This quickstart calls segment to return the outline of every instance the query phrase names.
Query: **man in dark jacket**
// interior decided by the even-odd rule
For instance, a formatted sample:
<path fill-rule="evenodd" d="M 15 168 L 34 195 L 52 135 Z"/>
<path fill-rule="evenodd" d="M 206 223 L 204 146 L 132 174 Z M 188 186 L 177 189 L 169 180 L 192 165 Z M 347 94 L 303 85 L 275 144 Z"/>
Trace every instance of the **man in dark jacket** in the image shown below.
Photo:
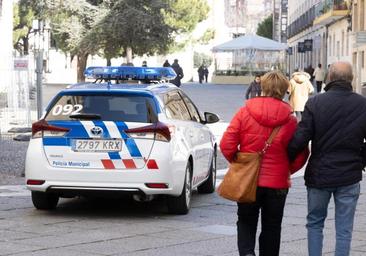
<path fill-rule="evenodd" d="M 308 251 L 310 256 L 322 256 L 323 229 L 330 198 L 333 194 L 335 205 L 336 244 L 335 255 L 349 256 L 355 210 L 360 191 L 360 182 L 362 178 L 362 171 L 363 167 L 360 152 L 363 142 L 366 137 L 366 99 L 362 96 L 353 92 L 351 82 L 353 78 L 352 67 L 348 62 L 337 62 L 331 65 L 329 72 L 329 82 L 325 88 L 326 93 L 317 95 L 307 101 L 303 115 L 296 132 L 288 146 L 288 152 L 290 160 L 295 158 L 296 154 L 308 146 L 309 141 L 311 141 L 311 155 L 305 173 L 305 183 L 308 193 L 308 213 L 307 217 L 308 243 Z"/>
<path fill-rule="evenodd" d="M 246 96 L 245 94 L 246 99 L 250 99 L 256 97 L 261 96 L 261 86 L 260 81 L 261 83 L 261 79 L 260 75 L 256 75 L 255 79 L 249 86 L 246 92 Z"/>
<path fill-rule="evenodd" d="M 171 66 L 174 70 L 176 74 L 177 75 L 175 79 L 170 81 L 170 82 L 179 87 L 181 86 L 181 79 L 184 77 L 183 70 L 178 63 L 178 61 L 176 58 Z"/>

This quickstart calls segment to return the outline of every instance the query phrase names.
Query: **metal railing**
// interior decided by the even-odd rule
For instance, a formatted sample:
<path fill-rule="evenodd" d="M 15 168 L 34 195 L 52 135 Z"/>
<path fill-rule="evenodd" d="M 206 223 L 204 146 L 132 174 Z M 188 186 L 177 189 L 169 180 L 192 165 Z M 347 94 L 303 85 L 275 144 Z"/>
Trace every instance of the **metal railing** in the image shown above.
<path fill-rule="evenodd" d="M 319 17 L 329 12 L 330 11 L 335 11 L 348 10 L 348 7 L 346 1 L 342 0 L 326 0 L 319 2 L 315 7 L 315 17 Z"/>

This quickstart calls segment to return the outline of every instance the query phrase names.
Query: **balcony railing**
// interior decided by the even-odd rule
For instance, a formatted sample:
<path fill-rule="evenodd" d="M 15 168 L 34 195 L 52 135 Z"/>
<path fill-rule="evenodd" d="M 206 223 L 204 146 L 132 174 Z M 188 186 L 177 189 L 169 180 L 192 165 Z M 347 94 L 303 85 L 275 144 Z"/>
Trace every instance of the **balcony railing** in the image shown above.
<path fill-rule="evenodd" d="M 307 28 L 311 27 L 313 24 L 313 23 L 315 16 L 315 8 L 313 7 L 308 10 L 302 15 L 289 25 L 287 29 L 287 34 L 288 38 L 292 38 L 290 37 L 294 36 Z"/>
<path fill-rule="evenodd" d="M 331 23 L 349 14 L 350 11 L 346 1 L 342 0 L 323 0 L 315 6 L 315 16 L 314 25 L 326 25 Z"/>

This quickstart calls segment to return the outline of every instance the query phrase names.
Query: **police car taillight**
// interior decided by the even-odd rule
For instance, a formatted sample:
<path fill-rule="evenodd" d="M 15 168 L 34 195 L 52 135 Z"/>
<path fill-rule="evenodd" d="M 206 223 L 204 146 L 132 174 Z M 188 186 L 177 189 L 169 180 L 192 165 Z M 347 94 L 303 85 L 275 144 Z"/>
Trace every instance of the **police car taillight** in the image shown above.
<path fill-rule="evenodd" d="M 48 124 L 44 119 L 42 119 L 32 124 L 32 138 L 40 138 L 44 136 L 50 137 L 54 136 L 58 137 L 63 136 L 70 130 L 68 129 L 63 127 L 59 127 Z"/>
<path fill-rule="evenodd" d="M 132 138 L 149 139 L 153 139 L 161 141 L 169 142 L 174 131 L 174 126 L 163 124 L 165 123 L 157 122 L 156 124 L 152 124 L 152 125 L 125 130 L 125 134 L 126 133 Z"/>

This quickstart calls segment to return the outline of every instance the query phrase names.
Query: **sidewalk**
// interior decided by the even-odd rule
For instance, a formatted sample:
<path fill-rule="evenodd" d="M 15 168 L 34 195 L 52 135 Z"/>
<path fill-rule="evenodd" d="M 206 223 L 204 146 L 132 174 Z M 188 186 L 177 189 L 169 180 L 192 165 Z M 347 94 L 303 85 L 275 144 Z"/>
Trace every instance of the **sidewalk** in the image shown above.
<path fill-rule="evenodd" d="M 281 251 L 280 255 L 307 255 L 307 231 L 305 227 L 307 210 L 306 189 L 304 185 L 304 181 L 302 177 L 292 178 L 293 184 L 290 190 L 286 203 L 285 211 L 282 228 L 282 238 Z M 366 191 L 366 175 L 361 183 L 361 195 L 358 202 L 356 213 L 352 243 L 352 247 L 351 256 L 357 256 L 366 255 L 366 199 L 365 195 Z M 335 243 L 334 204 L 333 198 L 331 200 L 328 212 L 328 217 L 325 224 L 324 230 L 323 255 L 334 255 Z"/>

